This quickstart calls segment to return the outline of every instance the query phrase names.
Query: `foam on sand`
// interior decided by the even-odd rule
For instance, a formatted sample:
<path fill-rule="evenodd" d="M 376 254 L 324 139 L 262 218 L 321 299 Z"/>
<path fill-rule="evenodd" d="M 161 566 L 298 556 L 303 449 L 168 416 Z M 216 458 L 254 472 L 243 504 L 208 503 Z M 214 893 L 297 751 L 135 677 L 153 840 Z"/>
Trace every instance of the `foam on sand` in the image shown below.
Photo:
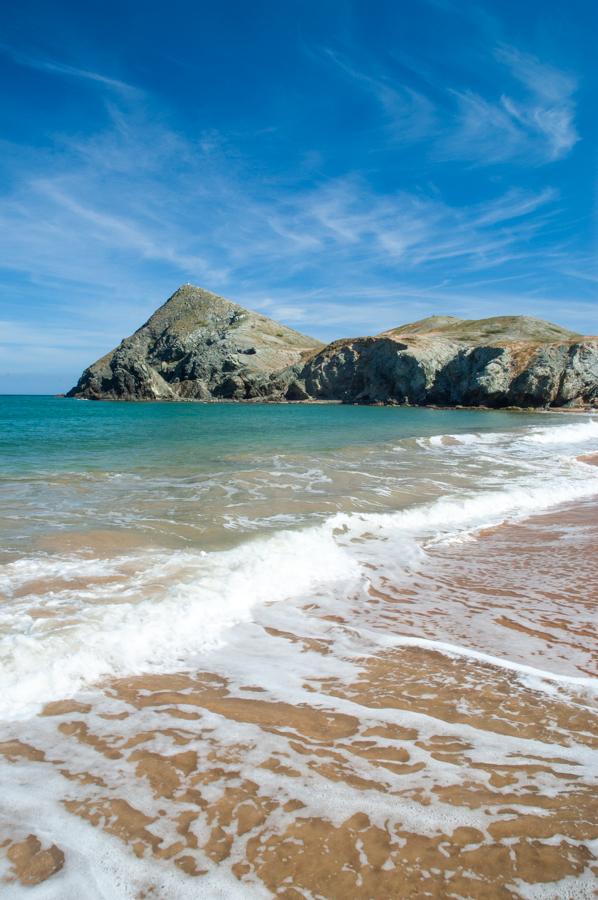
<path fill-rule="evenodd" d="M 136 482 L 140 493 L 125 492 L 131 508 L 118 514 L 164 537 L 164 543 L 137 540 L 137 533 L 60 531 L 0 565 L 4 600 L 0 608 L 0 803 L 0 875 L 4 897 L 103 900 L 269 897 L 291 890 L 301 896 L 394 897 L 414 893 L 473 897 L 500 895 L 585 898 L 596 888 L 592 820 L 596 683 L 592 668 L 598 470 L 577 459 L 596 450 L 595 435 L 580 422 L 545 428 L 403 440 L 397 445 L 347 449 L 315 465 L 300 454 L 236 473 L 223 489 L 176 472 Z M 35 888 L 22 886 L 11 859 L 29 837 L 64 854 L 64 865 Z M 100 494 L 114 479 L 94 478 L 88 485 L 107 522 L 117 493 Z M 219 515 L 228 544 L 198 540 L 197 518 L 203 515 L 202 527 Z M 52 489 L 70 498 L 87 489 L 67 478 Z M 81 514 L 76 503 L 62 517 Z"/>
<path fill-rule="evenodd" d="M 335 543 L 328 528 L 296 532 L 282 532 L 247 543 L 233 550 L 216 553 L 180 553 L 119 560 L 124 573 L 135 562 L 137 568 L 127 587 L 98 584 L 94 592 L 65 591 L 71 615 L 65 620 L 31 618 L 26 608 L 14 609 L 15 600 L 1 615 L 11 618 L 11 629 L 1 637 L 0 716 L 28 716 L 45 702 L 68 695 L 105 677 L 145 671 L 171 671 L 189 663 L 195 654 L 206 652 L 222 643 L 228 628 L 251 618 L 252 608 L 258 603 L 270 603 L 313 592 L 331 583 L 346 583 L 358 574 L 357 564 Z M 76 570 L 75 560 L 69 559 L 51 564 L 53 575 L 72 578 Z M 51 590 L 43 597 L 36 597 L 36 603 L 56 604 L 56 590 Z M 81 575 L 89 575 L 88 560 L 81 560 Z M 36 560 L 32 567 L 33 578 L 38 575 L 42 564 Z M 25 575 L 19 565 L 16 580 L 22 585 Z M 113 574 L 119 565 L 115 560 L 108 569 Z M 78 608 L 72 608 L 78 595 Z"/>
<path fill-rule="evenodd" d="M 554 459 L 549 480 L 543 445 L 548 441 L 565 446 L 598 435 L 598 424 L 592 421 L 511 436 L 496 452 L 501 456 L 518 453 L 540 436 L 537 460 L 525 450 L 526 467 L 523 473 L 497 486 L 492 480 L 482 489 L 447 490 L 439 499 L 389 513 L 336 513 L 317 526 L 267 532 L 228 551 L 135 552 L 110 559 L 92 559 L 78 554 L 26 557 L 0 566 L 0 582 L 8 599 L 0 613 L 0 717 L 27 717 L 49 700 L 72 695 L 76 690 L 105 678 L 148 671 L 171 671 L 186 667 L 227 640 L 227 633 L 239 623 L 251 621 L 255 607 L 292 598 L 308 601 L 324 592 L 342 602 L 349 592 L 358 592 L 373 579 L 372 564 L 399 583 L 425 559 L 425 548 L 442 542 L 460 540 L 482 528 L 598 494 L 598 472 L 566 457 Z"/>

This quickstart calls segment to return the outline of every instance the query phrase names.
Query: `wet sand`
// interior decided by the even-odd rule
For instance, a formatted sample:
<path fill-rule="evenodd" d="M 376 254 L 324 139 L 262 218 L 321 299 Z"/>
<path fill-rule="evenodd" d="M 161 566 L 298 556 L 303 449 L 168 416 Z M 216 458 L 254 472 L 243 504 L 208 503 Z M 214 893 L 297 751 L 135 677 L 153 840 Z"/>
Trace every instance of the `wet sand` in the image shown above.
<path fill-rule="evenodd" d="M 120 678 L 66 700 L 48 703 L 40 716 L 3 726 L 0 744 L 7 801 L 0 822 L 1 875 L 6 889 L 43 882 L 56 885 L 56 897 L 66 896 L 80 846 L 108 848 L 129 877 L 128 897 L 221 896 L 303 898 L 444 898 L 591 897 L 598 886 L 598 807 L 595 783 L 598 713 L 595 700 L 598 520 L 596 502 L 586 501 L 523 521 L 489 529 L 464 541 L 428 546 L 427 566 L 408 584 L 372 585 L 367 602 L 348 599 L 346 613 L 331 612 L 324 601 L 304 609 L 297 628 L 285 623 L 283 604 L 274 604 L 255 620 L 255 643 L 234 644 L 213 657 L 210 670 Z M 34 800 L 41 784 L 60 813 L 47 820 Z M 29 808 L 14 802 L 10 784 L 27 785 Z"/>

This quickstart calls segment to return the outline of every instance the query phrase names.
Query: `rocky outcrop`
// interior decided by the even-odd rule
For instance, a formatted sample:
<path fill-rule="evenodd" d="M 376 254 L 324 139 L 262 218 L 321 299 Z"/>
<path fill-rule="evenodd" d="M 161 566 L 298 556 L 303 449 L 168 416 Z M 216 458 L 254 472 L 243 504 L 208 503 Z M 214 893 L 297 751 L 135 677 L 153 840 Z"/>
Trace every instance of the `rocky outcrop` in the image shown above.
<path fill-rule="evenodd" d="M 86 369 L 68 396 L 89 399 L 119 399 L 132 400 L 231 399 L 238 400 L 272 396 L 284 392 L 295 373 L 291 367 L 302 362 L 308 354 L 321 347 L 321 343 L 212 293 L 190 285 L 184 285 L 158 309 L 144 325 L 112 351 Z M 283 371 L 288 373 L 274 378 Z"/>
<path fill-rule="evenodd" d="M 68 396 L 91 399 L 164 400 L 211 399 L 291 401 L 332 400 L 353 403 L 505 407 L 598 406 L 598 339 L 586 338 L 547 322 L 529 317 L 497 317 L 480 320 L 464 320 L 452 317 L 432 317 L 370 337 L 339 340 L 325 345 L 202 289 L 185 284 L 140 329 L 87 369 Z"/>
<path fill-rule="evenodd" d="M 433 317 L 374 337 L 336 341 L 312 356 L 302 368 L 297 379 L 297 387 L 316 399 L 335 399 L 353 403 L 387 403 L 448 406 L 533 407 L 598 405 L 598 340 L 584 338 L 550 323 L 528 317 L 503 317 L 474 321 L 466 321 L 449 317 Z"/>

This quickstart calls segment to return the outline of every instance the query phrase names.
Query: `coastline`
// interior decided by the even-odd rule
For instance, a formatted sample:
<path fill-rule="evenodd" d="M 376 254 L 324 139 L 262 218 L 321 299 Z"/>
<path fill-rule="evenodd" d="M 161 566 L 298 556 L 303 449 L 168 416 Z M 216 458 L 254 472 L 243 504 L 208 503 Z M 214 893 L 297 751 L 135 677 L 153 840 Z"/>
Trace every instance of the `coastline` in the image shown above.
<path fill-rule="evenodd" d="M 211 405 L 216 404 L 237 405 L 300 406 L 332 406 L 336 405 L 359 406 L 368 408 L 387 407 L 402 409 L 434 409 L 447 411 L 458 410 L 502 411 L 509 412 L 536 413 L 598 414 L 597 406 L 555 407 L 546 406 L 538 407 L 508 406 L 464 405 L 412 404 L 393 402 L 358 403 L 354 401 L 310 399 L 296 400 L 257 398 L 236 399 L 220 398 L 207 399 L 189 398 L 174 398 L 150 399 L 95 397 L 96 398 L 70 397 L 64 394 L 57 394 L 55 398 L 97 403 L 154 404 L 158 403 Z"/>

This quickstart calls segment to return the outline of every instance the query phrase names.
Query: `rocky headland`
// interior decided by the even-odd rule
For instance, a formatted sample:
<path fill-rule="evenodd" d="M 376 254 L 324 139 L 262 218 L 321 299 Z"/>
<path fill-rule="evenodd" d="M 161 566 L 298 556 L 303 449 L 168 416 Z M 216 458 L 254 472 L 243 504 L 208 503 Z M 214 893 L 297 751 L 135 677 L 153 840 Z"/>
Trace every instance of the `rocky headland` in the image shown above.
<path fill-rule="evenodd" d="M 87 369 L 67 396 L 88 399 L 154 400 L 201 400 L 340 401 L 347 403 L 507 407 L 598 407 L 598 338 L 583 336 L 537 318 L 512 316 L 473 320 L 435 316 L 372 336 L 337 340 L 327 345 L 200 288 L 185 284 L 135 333 Z"/>
<path fill-rule="evenodd" d="M 269 396 L 280 391 L 274 375 L 296 364 L 300 366 L 309 355 L 323 346 L 321 342 L 301 334 L 258 313 L 253 312 L 208 291 L 188 284 L 178 289 L 135 333 L 84 371 L 77 384 L 66 396 L 94 399 L 150 400 L 227 399 L 239 400 Z"/>

